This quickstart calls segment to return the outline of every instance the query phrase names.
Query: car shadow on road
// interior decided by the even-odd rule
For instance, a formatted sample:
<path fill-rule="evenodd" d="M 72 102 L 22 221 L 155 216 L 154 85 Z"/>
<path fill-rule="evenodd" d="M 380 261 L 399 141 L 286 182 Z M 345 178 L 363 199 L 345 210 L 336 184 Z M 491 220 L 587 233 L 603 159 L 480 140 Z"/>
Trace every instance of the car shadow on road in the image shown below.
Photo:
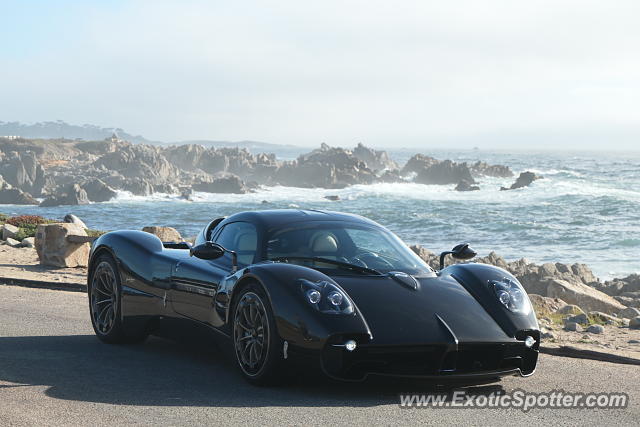
<path fill-rule="evenodd" d="M 126 346 L 102 344 L 94 335 L 72 335 L 64 336 L 0 337 L 0 381 L 14 383 L 5 388 L 33 385 L 47 386 L 45 393 L 50 397 L 68 400 L 144 406 L 205 406 L 212 407 L 311 406 L 351 406 L 362 407 L 399 403 L 398 394 L 406 392 L 425 393 L 442 393 L 447 390 L 422 381 L 390 379 L 372 379 L 362 383 L 350 383 L 336 382 L 320 375 L 309 374 L 295 375 L 283 385 L 276 387 L 255 387 L 245 382 L 228 356 L 222 353 L 217 346 L 191 343 L 179 343 L 152 337 L 143 344 Z M 484 394 L 503 391 L 502 386 L 494 385 L 466 388 L 473 394 Z"/>

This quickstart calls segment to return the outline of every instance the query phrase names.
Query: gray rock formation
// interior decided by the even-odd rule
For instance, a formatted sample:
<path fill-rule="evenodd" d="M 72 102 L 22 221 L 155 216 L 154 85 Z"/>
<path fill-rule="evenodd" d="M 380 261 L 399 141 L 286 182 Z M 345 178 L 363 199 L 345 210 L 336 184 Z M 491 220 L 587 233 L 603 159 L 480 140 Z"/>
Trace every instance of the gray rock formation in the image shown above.
<path fill-rule="evenodd" d="M 513 176 L 513 172 L 511 170 L 508 166 L 500 165 L 491 165 L 485 162 L 478 161 L 470 165 L 469 168 L 473 176 L 480 176 L 503 177 L 509 177 Z"/>
<path fill-rule="evenodd" d="M 37 205 L 38 201 L 31 196 L 30 194 L 26 193 L 19 189 L 12 188 L 10 187 L 0 187 L 0 204 L 32 205 Z"/>
<path fill-rule="evenodd" d="M 93 178 L 88 180 L 81 183 L 81 186 L 86 192 L 88 199 L 93 202 L 105 202 L 110 200 L 116 197 L 117 193 L 114 189 L 108 186 L 105 182 L 98 178 Z"/>
<path fill-rule="evenodd" d="M 445 161 L 437 163 L 427 168 L 419 170 L 415 178 L 415 182 L 425 184 L 455 184 L 461 181 L 466 181 L 471 184 L 475 183 L 475 182 L 468 167 L 465 163 L 457 163 L 446 159 Z"/>
<path fill-rule="evenodd" d="M 465 180 L 461 180 L 456 186 L 454 189 L 456 191 L 476 191 L 480 190 L 480 187 L 469 182 Z"/>
<path fill-rule="evenodd" d="M 3 156 L 0 163 L 0 174 L 8 184 L 27 193 L 37 196 L 41 194 L 45 184 L 44 169 L 37 160 L 35 153 L 28 151 L 22 153 L 13 151 Z"/>
<path fill-rule="evenodd" d="M 593 324 L 595 325 L 591 325 L 587 328 L 587 332 L 595 334 L 602 334 L 606 331 L 605 330 L 603 326 L 598 324 Z"/>
<path fill-rule="evenodd" d="M 439 160 L 419 154 L 412 157 L 401 171 L 386 152 L 372 149 L 360 144 L 352 150 L 324 145 L 292 161 L 278 161 L 273 154 L 252 154 L 247 149 L 233 148 L 207 148 L 194 144 L 164 147 L 140 144 L 136 145 L 119 139 L 108 138 L 100 141 L 2 139 L 0 146 L 0 173 L 5 174 L 6 185 L 0 188 L 0 203 L 37 203 L 30 194 L 46 197 L 45 206 L 51 203 L 82 203 L 83 197 L 61 197 L 73 184 L 78 184 L 87 194 L 88 200 L 95 202 L 108 201 L 116 195 L 116 190 L 128 191 L 135 195 L 146 196 L 156 192 L 181 194 L 195 183 L 201 191 L 245 192 L 260 185 L 282 185 L 309 188 L 343 188 L 351 185 L 384 182 L 403 182 L 417 174 L 416 182 L 431 183 L 457 183 L 464 179 L 473 184 L 472 174 L 501 176 L 507 174 L 508 168 L 478 162 L 469 167 L 465 164 Z M 228 183 L 219 182 L 219 175 L 233 174 L 243 182 Z"/>
<path fill-rule="evenodd" d="M 142 231 L 152 234 L 156 235 L 161 241 L 166 242 L 182 242 L 183 240 L 181 235 L 175 228 L 163 226 L 147 226 L 142 229 Z"/>
<path fill-rule="evenodd" d="M 72 223 L 78 225 L 84 229 L 88 228 L 86 225 L 80 218 L 73 214 L 67 214 L 62 220 L 66 223 Z"/>
<path fill-rule="evenodd" d="M 385 151 L 375 150 L 365 146 L 360 142 L 352 151 L 354 156 L 359 160 L 363 162 L 371 169 L 375 171 L 392 170 L 398 170 L 398 164 L 392 160 Z"/>
<path fill-rule="evenodd" d="M 55 194 L 48 197 L 39 204 L 43 207 L 48 207 L 64 205 L 81 205 L 90 203 L 86 191 L 78 184 L 73 184 L 61 189 Z"/>
<path fill-rule="evenodd" d="M 421 154 L 416 154 L 410 158 L 401 170 L 401 175 L 406 176 L 412 174 L 416 174 L 423 170 L 428 168 L 440 162 L 438 159 Z"/>
<path fill-rule="evenodd" d="M 502 191 L 508 190 L 512 190 L 529 186 L 533 182 L 538 179 L 542 179 L 543 177 L 535 174 L 535 173 L 527 171 L 528 172 L 522 172 L 518 177 L 514 183 L 509 187 L 501 187 Z"/>
<path fill-rule="evenodd" d="M 230 173 L 214 177 L 211 181 L 205 182 L 194 183 L 192 187 L 195 191 L 214 193 L 222 193 L 245 194 L 249 191 L 244 182 L 236 175 Z"/>

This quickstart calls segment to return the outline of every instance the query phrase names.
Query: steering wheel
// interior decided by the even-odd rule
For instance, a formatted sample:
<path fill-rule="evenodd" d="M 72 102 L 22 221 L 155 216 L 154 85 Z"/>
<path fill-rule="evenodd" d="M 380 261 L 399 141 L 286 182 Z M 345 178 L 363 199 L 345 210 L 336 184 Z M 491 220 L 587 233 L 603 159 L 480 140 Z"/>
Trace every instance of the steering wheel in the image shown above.
<path fill-rule="evenodd" d="M 351 258 L 351 262 L 354 264 L 369 268 L 377 268 L 392 269 L 395 267 L 391 263 L 379 255 L 375 253 L 367 251 L 361 251 Z"/>

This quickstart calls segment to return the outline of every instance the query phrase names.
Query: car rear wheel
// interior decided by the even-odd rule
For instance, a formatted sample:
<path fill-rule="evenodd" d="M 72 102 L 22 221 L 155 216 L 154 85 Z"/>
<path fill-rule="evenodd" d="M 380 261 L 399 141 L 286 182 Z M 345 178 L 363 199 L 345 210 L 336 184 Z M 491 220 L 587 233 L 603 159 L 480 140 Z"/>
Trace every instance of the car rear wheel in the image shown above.
<path fill-rule="evenodd" d="M 127 336 L 121 317 L 121 285 L 117 267 L 115 261 L 110 255 L 104 254 L 96 259 L 89 282 L 88 291 L 91 319 L 93 328 L 98 338 L 102 341 L 108 343 L 129 343 L 143 341 L 147 335 Z"/>
<path fill-rule="evenodd" d="M 280 379 L 279 367 L 280 363 L 280 340 L 276 329 L 274 317 L 266 295 L 260 286 L 256 284 L 251 284 L 240 291 L 233 308 L 233 344 L 237 363 L 246 380 L 253 384 L 260 385 L 268 385 L 277 383 Z"/>

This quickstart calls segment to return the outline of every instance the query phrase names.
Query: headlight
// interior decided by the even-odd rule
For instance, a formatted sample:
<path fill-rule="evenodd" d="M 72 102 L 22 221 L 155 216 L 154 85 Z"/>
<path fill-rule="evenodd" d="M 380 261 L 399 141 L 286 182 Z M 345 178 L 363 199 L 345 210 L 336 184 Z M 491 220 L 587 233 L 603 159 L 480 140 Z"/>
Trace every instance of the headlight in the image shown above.
<path fill-rule="evenodd" d="M 489 281 L 489 285 L 493 288 L 496 296 L 500 303 L 512 312 L 526 315 L 530 313 L 531 309 L 531 306 L 521 286 L 518 282 L 505 277 L 499 280 L 493 280 Z"/>
<path fill-rule="evenodd" d="M 329 314 L 354 314 L 354 309 L 353 304 L 348 296 L 336 285 L 327 281 L 322 281 L 314 282 L 304 279 L 300 279 L 301 290 L 306 302 L 322 313 Z"/>

